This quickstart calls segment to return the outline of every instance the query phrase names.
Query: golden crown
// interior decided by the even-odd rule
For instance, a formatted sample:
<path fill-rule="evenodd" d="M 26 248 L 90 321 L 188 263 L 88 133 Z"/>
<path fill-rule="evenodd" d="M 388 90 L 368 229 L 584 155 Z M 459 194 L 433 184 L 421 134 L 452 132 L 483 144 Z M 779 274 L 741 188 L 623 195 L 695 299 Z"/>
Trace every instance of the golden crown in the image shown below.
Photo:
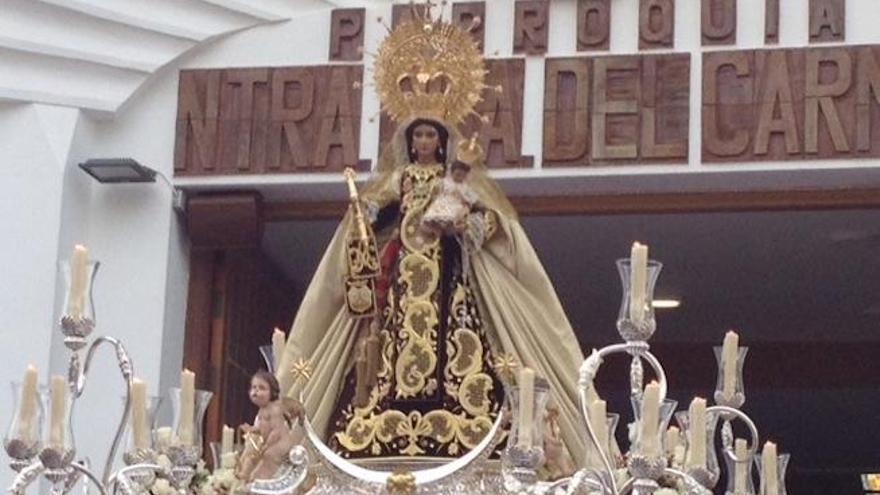
<path fill-rule="evenodd" d="M 431 117 L 458 124 L 474 111 L 474 107 L 481 99 L 486 73 L 483 56 L 472 36 L 467 32 L 445 21 L 431 19 L 430 8 L 413 10 L 412 18 L 402 23 L 383 40 L 376 54 L 374 62 L 374 83 L 383 109 L 394 121 L 401 121 L 413 117 Z"/>

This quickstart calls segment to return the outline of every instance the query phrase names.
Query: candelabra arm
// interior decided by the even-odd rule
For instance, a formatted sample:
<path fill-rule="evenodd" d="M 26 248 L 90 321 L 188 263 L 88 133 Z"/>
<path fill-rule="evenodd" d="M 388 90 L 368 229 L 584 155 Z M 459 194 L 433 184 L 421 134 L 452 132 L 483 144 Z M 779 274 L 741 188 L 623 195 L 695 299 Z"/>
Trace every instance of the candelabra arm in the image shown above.
<path fill-rule="evenodd" d="M 39 460 L 34 460 L 31 464 L 23 469 L 17 474 L 8 490 L 11 495 L 24 495 L 28 486 L 31 484 L 41 475 L 45 468 Z"/>
<path fill-rule="evenodd" d="M 91 480 L 96 486 L 101 495 L 108 495 L 104 484 L 85 466 L 77 462 L 73 462 L 69 465 L 72 469 L 81 473 Z"/>
<path fill-rule="evenodd" d="M 685 472 L 671 468 L 666 468 L 664 473 L 669 476 L 673 476 L 678 478 L 682 481 L 685 495 L 712 495 L 712 491 L 705 487 Z"/>
<path fill-rule="evenodd" d="M 756 424 L 747 414 L 737 409 L 728 406 L 717 405 L 706 408 L 706 414 L 719 413 L 722 415 L 728 415 L 740 419 L 748 428 L 752 439 L 749 444 L 748 453 L 750 457 L 756 455 L 759 441 L 759 436 Z M 746 459 L 738 459 L 733 451 L 729 449 L 725 449 L 725 455 L 735 462 L 744 462 Z"/>
<path fill-rule="evenodd" d="M 114 348 L 119 369 L 122 374 L 126 384 L 126 391 L 124 409 L 109 452 L 105 462 L 101 485 L 106 487 L 109 483 L 113 462 L 122 439 L 125 425 L 129 418 L 131 407 L 131 390 L 134 371 L 133 363 L 123 345 L 118 339 L 107 336 L 100 336 L 89 346 L 83 366 L 79 367 L 77 353 L 73 354 L 71 358 L 71 376 L 77 369 L 75 381 L 70 377 L 75 400 L 79 398 L 83 393 L 93 358 L 98 348 L 104 343 L 111 344 Z"/>
<path fill-rule="evenodd" d="M 142 471 L 148 469 L 160 474 L 164 478 L 174 483 L 173 477 L 165 468 L 158 464 L 144 463 L 139 463 L 123 467 L 115 472 L 111 477 L 106 490 L 113 495 L 117 490 L 123 493 L 123 495 L 136 494 L 137 492 L 133 487 L 133 483 L 128 474 L 131 472 Z"/>

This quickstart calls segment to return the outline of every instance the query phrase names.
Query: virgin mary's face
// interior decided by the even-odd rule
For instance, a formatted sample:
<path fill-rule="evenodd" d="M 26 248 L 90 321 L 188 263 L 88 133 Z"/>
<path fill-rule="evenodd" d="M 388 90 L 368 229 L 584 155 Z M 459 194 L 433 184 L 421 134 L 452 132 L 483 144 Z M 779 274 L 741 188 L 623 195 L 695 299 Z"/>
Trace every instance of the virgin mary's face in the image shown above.
<path fill-rule="evenodd" d="M 439 145 L 439 136 L 437 131 L 433 126 L 426 124 L 420 124 L 413 131 L 412 144 L 420 161 L 431 161 L 435 160 L 435 154 Z"/>

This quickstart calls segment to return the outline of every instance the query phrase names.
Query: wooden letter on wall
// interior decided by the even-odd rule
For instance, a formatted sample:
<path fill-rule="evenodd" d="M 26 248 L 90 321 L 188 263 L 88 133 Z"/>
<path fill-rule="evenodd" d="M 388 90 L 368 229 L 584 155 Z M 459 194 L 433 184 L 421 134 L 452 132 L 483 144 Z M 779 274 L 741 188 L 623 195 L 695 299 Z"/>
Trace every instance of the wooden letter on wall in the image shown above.
<path fill-rule="evenodd" d="M 484 47 L 485 27 L 485 1 L 476 1 L 474 2 L 468 2 L 454 3 L 452 9 L 452 22 L 462 29 L 471 33 L 478 44 L 481 53 Z"/>
<path fill-rule="evenodd" d="M 755 58 L 755 65 L 758 72 L 757 117 L 753 154 L 757 157 L 776 159 L 785 159 L 782 150 L 771 150 L 771 138 L 775 135 L 780 135 L 784 140 L 784 152 L 791 156 L 800 152 L 800 147 L 794 107 L 801 103 L 795 98 L 792 84 L 788 50 L 773 50 L 771 51 L 757 51 Z"/>
<path fill-rule="evenodd" d="M 639 49 L 646 49 L 666 47 L 672 47 L 674 43 L 674 0 L 640 0 L 639 15 Z"/>
<path fill-rule="evenodd" d="M 577 25 L 577 51 L 598 50 L 608 50 L 610 37 L 610 0 L 578 0 Z"/>
<path fill-rule="evenodd" d="M 360 61 L 363 57 L 362 51 L 364 39 L 365 8 L 357 9 L 336 9 L 332 10 L 329 61 Z"/>
<path fill-rule="evenodd" d="M 545 68 L 544 124 L 543 135 L 544 165 L 564 164 L 570 165 L 585 158 L 588 150 L 589 124 L 588 102 L 590 87 L 589 69 L 591 64 L 587 58 L 567 58 L 565 59 L 547 59 Z"/>
<path fill-rule="evenodd" d="M 423 16 L 426 14 L 427 5 L 421 4 L 412 4 L 408 3 L 406 4 L 396 4 L 392 6 L 392 28 L 397 27 L 402 22 L 412 19 L 414 15 Z"/>
<path fill-rule="evenodd" d="M 812 154 L 819 153 L 819 114 L 823 115 L 832 143 L 834 152 L 846 152 L 850 150 L 847 138 L 847 133 L 841 121 L 840 115 L 852 115 L 848 111 L 839 112 L 835 99 L 843 96 L 851 89 L 854 63 L 848 49 L 843 47 L 807 50 L 805 73 L 806 82 L 805 95 L 805 152 Z"/>
<path fill-rule="evenodd" d="M 779 23 L 780 19 L 779 14 L 779 0 L 765 0 L 765 44 L 778 44 L 779 40 Z"/>
<path fill-rule="evenodd" d="M 209 171 L 214 170 L 217 152 L 221 70 L 183 70 L 180 74 L 174 163 L 175 173 L 194 168 Z"/>
<path fill-rule="evenodd" d="M 682 162 L 688 157 L 690 92 L 690 54 L 670 54 L 668 55 L 647 55 L 642 57 L 642 81 L 640 155 L 641 159 Z"/>
<path fill-rule="evenodd" d="M 517 54 L 539 55 L 546 53 L 549 29 L 549 0 L 517 0 L 515 4 L 515 18 L 513 52 Z"/>
<path fill-rule="evenodd" d="M 845 0 L 810 0 L 809 25 L 809 36 L 810 42 L 845 41 Z"/>
<path fill-rule="evenodd" d="M 592 100 L 592 159 L 597 160 L 633 159 L 638 157 L 639 113 L 639 101 L 641 97 L 639 70 L 639 59 L 635 56 L 595 57 L 593 64 L 594 68 Z"/>
<path fill-rule="evenodd" d="M 857 149 L 861 152 L 871 151 L 871 144 L 878 141 L 873 136 L 872 130 L 877 119 L 877 106 L 871 104 L 875 102 L 880 104 L 880 65 L 876 56 L 876 50 L 871 47 L 859 47 L 857 53 L 857 61 L 858 69 L 856 113 L 857 117 Z"/>
<path fill-rule="evenodd" d="M 737 14 L 737 0 L 702 0 L 701 7 L 702 45 L 724 45 L 735 44 L 736 40 Z"/>
<path fill-rule="evenodd" d="M 711 52 L 703 54 L 703 71 L 702 144 L 703 161 L 719 161 L 726 157 L 738 157 L 748 149 L 750 138 L 749 134 L 753 124 L 753 69 L 754 51 L 736 51 L 734 52 Z"/>
<path fill-rule="evenodd" d="M 270 112 L 268 168 L 274 170 L 296 168 L 305 168 L 309 166 L 309 156 L 301 151 L 306 149 L 302 126 L 303 121 L 311 116 L 315 102 L 315 84 L 314 71 L 310 68 L 281 68 L 274 71 L 272 81 L 272 101 L 276 102 Z"/>

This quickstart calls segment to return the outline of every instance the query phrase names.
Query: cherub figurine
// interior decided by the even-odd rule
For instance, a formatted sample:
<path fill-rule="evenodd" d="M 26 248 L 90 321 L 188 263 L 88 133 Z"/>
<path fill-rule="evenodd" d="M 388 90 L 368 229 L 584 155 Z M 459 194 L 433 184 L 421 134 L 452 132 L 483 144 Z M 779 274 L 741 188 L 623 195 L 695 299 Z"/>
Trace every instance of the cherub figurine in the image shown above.
<path fill-rule="evenodd" d="M 243 481 L 250 481 L 252 473 L 258 465 L 266 436 L 261 433 L 267 428 L 260 425 L 264 409 L 274 402 L 278 400 L 280 392 L 280 386 L 275 376 L 264 370 L 259 370 L 252 376 L 249 394 L 250 401 L 259 409 L 253 425 L 243 424 L 239 427 L 243 434 L 244 442 L 244 448 L 236 465 L 235 474 L 236 478 Z M 266 414 L 271 414 L 271 411 Z"/>

